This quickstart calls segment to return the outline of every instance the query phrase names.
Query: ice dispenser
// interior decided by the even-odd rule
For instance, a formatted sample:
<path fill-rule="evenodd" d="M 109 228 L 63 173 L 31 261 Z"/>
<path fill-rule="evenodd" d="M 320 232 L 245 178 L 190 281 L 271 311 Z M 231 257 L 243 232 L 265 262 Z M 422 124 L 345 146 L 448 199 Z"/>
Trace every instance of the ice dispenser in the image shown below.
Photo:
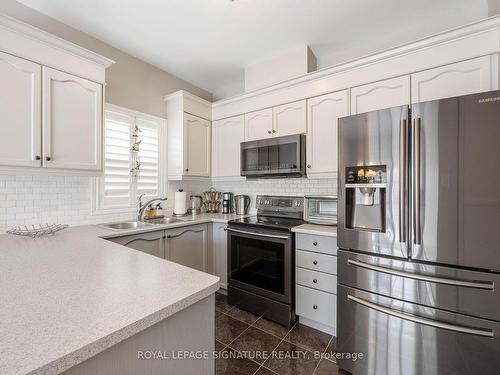
<path fill-rule="evenodd" d="M 385 232 L 386 183 L 386 165 L 377 165 L 375 166 L 355 166 L 346 168 L 346 182 L 345 186 L 346 194 L 345 217 L 346 219 L 345 224 L 348 229 L 381 232 Z"/>

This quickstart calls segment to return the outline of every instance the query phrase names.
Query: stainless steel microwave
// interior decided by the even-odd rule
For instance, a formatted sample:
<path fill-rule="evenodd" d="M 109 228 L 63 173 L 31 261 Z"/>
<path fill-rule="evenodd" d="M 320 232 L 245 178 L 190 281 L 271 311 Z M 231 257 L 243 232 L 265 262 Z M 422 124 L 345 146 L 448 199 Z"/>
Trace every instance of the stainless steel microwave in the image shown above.
<path fill-rule="evenodd" d="M 305 135 L 302 134 L 245 142 L 240 143 L 241 155 L 241 176 L 245 176 L 249 178 L 298 177 L 305 176 Z"/>
<path fill-rule="evenodd" d="M 329 196 L 323 195 L 312 196 L 306 195 L 304 199 L 304 221 L 314 224 L 331 225 L 337 225 L 337 196 Z"/>

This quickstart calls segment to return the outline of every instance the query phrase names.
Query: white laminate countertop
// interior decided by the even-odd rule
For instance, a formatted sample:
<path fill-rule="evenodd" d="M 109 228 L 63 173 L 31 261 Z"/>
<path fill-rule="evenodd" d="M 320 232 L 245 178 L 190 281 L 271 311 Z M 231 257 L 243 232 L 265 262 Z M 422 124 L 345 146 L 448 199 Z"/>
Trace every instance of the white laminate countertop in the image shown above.
<path fill-rule="evenodd" d="M 337 226 L 320 225 L 314 224 L 303 224 L 292 228 L 292 231 L 296 233 L 312 234 L 315 235 L 330 236 L 337 237 Z"/>
<path fill-rule="evenodd" d="M 210 222 L 226 222 L 238 215 L 202 214 L 195 217 L 187 217 L 180 223 L 123 231 L 105 229 L 100 226 L 71 227 L 56 234 L 35 239 L 10 235 L 0 235 L 0 374 L 56 374 L 74 366 L 212 294 L 219 288 L 219 278 L 187 267 L 137 251 L 103 239 L 122 235 Z"/>

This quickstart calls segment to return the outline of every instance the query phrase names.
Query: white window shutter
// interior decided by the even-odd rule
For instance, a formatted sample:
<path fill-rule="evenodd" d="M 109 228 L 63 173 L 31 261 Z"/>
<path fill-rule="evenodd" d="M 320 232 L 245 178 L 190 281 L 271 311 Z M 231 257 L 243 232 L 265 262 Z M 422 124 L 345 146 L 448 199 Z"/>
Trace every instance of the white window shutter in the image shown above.
<path fill-rule="evenodd" d="M 160 194 L 160 150 L 159 145 L 160 131 L 160 127 L 157 122 L 142 118 L 136 117 L 136 123 L 141 131 L 140 136 L 141 144 L 140 142 L 139 153 L 140 169 L 137 184 L 137 193 L 150 197 L 158 197 Z"/>

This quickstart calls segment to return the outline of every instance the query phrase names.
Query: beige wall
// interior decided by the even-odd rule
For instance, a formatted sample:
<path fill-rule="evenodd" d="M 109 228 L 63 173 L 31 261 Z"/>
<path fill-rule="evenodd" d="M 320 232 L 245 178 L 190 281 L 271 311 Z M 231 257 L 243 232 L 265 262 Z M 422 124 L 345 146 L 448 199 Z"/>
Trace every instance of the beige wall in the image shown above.
<path fill-rule="evenodd" d="M 107 83 L 106 90 L 106 101 L 110 103 L 158 116 L 165 117 L 166 112 L 162 96 L 178 90 L 183 89 L 210 101 L 212 100 L 212 94 L 174 76 L 145 62 L 123 52 L 105 43 L 60 22 L 13 0 L 0 0 L 0 13 L 8 15 L 88 49 L 114 60 L 116 63 L 107 70 L 106 79 Z"/>

